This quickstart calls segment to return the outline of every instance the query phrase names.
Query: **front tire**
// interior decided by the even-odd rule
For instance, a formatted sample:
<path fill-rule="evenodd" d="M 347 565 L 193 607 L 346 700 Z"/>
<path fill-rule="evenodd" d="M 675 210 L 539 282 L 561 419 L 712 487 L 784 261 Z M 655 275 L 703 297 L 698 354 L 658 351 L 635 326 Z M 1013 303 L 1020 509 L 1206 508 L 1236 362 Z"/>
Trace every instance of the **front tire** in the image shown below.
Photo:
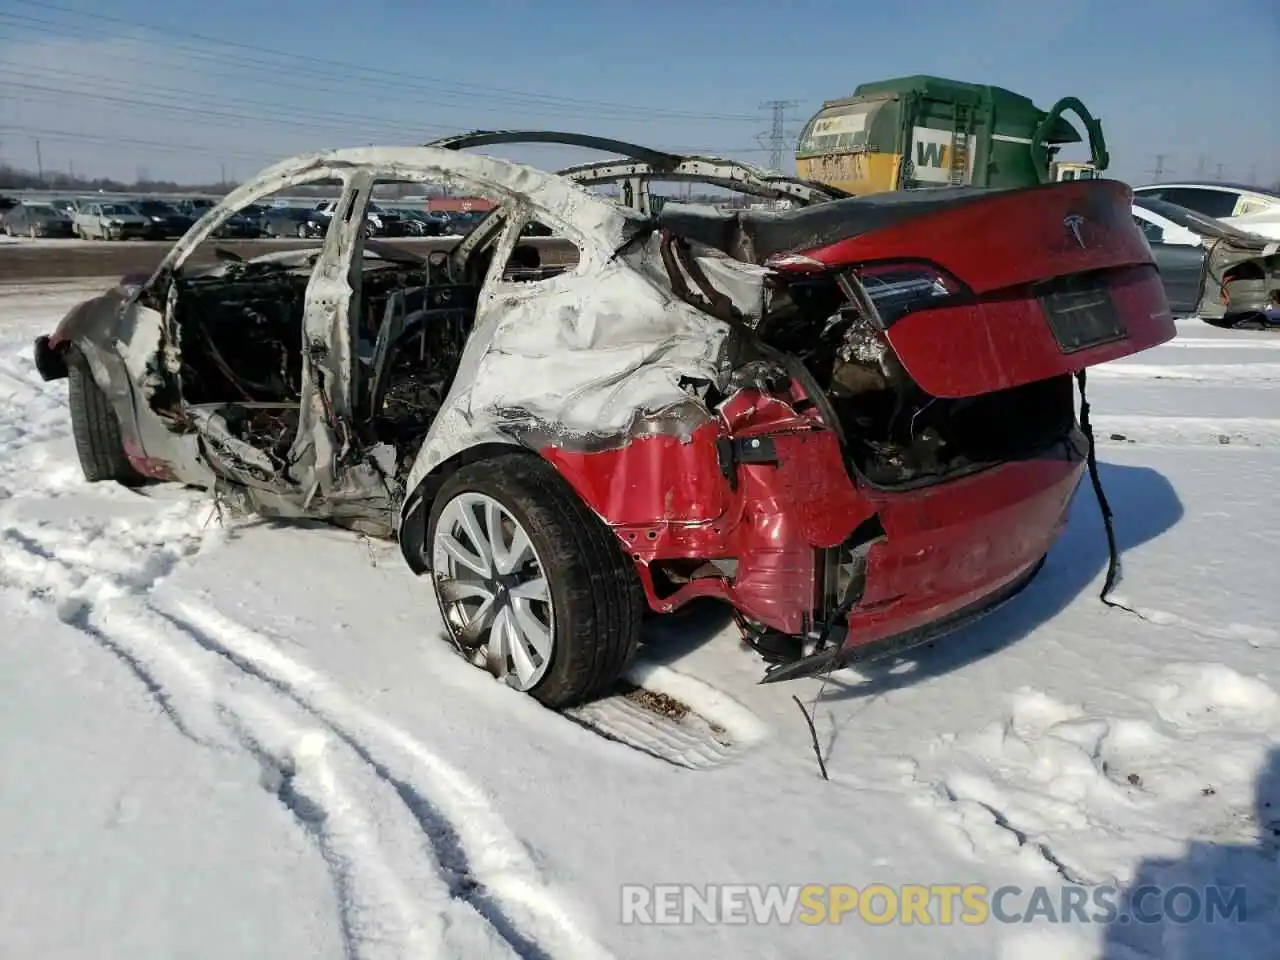
<path fill-rule="evenodd" d="M 126 457 L 118 418 L 107 397 L 95 380 L 87 363 L 78 351 L 72 350 L 67 357 L 69 404 L 74 442 L 85 479 L 90 482 L 113 480 L 127 486 L 140 486 L 146 479 L 134 469 Z"/>
<path fill-rule="evenodd" d="M 635 571 L 615 537 L 549 465 L 527 453 L 497 456 L 463 467 L 445 481 L 434 501 L 427 529 L 435 594 L 450 640 L 473 664 L 484 666 L 500 679 L 552 708 L 568 707 L 599 696 L 615 684 L 638 645 L 643 601 Z"/>

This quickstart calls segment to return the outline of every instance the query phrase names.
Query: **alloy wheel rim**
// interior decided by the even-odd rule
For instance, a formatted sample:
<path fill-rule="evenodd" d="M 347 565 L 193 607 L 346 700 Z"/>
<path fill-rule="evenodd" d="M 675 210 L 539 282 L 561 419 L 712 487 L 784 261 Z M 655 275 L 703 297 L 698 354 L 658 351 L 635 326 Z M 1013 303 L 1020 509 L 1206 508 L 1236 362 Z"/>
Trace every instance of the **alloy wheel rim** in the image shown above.
<path fill-rule="evenodd" d="M 439 517 L 432 548 L 435 584 L 451 639 L 463 655 L 518 690 L 528 691 L 540 682 L 550 666 L 554 649 L 554 610 L 543 564 L 522 524 L 498 500 L 478 492 L 461 492 L 446 504 Z"/>

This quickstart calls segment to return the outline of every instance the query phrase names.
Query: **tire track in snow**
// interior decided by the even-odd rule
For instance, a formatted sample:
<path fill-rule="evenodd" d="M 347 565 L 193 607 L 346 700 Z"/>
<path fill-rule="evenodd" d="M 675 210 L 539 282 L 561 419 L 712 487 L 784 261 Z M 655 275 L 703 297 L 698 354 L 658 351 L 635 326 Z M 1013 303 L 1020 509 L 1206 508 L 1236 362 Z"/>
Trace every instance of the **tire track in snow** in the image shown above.
<path fill-rule="evenodd" d="M 754 713 L 724 692 L 699 679 L 662 664 L 639 660 L 631 665 L 624 679 L 642 691 L 670 697 L 688 709 L 688 713 L 677 717 L 657 712 L 620 693 L 563 712 L 563 716 L 606 739 L 670 764 L 694 770 L 705 770 L 736 759 L 746 750 L 768 737 L 768 727 Z"/>
<path fill-rule="evenodd" d="M 441 864 L 451 876 L 458 895 L 467 900 L 527 958 L 573 957 L 606 959 L 611 955 L 574 920 L 542 881 L 523 847 L 483 794 L 460 773 L 407 732 L 353 702 L 324 676 L 286 654 L 275 640 L 232 619 L 205 604 L 184 598 L 159 610 L 207 649 L 226 658 L 241 670 L 271 685 L 330 729 L 364 759 L 399 794 L 433 844 Z"/>
<path fill-rule="evenodd" d="M 227 653 L 207 648 L 196 634 L 150 604 L 146 596 L 180 558 L 141 569 L 131 560 L 128 539 L 136 549 L 152 537 L 146 530 L 123 528 L 113 544 L 98 526 L 57 532 L 42 524 L 29 531 L 9 525 L 0 540 L 0 583 L 52 604 L 61 619 L 122 659 L 169 719 L 190 739 L 216 749 L 245 751 L 259 760 L 267 787 L 315 838 L 338 893 L 349 957 L 364 958 L 417 956 L 484 957 L 608 957 L 556 910 L 522 849 L 490 808 L 487 835 L 469 837 L 472 845 L 499 838 L 486 866 L 508 867 L 477 895 L 436 838 L 424 843 L 422 813 L 410 802 L 416 795 L 387 771 L 355 734 L 332 727 L 322 716 L 265 674 L 242 670 Z M 540 913 L 533 933 L 566 948 L 551 954 L 507 919 L 495 903 L 500 887 Z M 402 748 L 430 755 L 407 735 L 369 714 L 364 724 L 400 740 Z M 569 934 L 545 931 L 549 915 Z M 526 876 L 502 861 L 523 858 Z M 452 829 L 446 819 L 440 835 Z"/>
<path fill-rule="evenodd" d="M 8 584 L 61 605 L 82 607 L 88 635 L 114 651 L 122 649 L 149 691 L 163 690 L 167 711 L 194 740 L 224 749 L 245 749 L 276 773 L 276 783 L 265 783 L 316 841 L 337 889 L 348 956 L 363 960 L 417 956 L 481 957 L 516 956 L 505 943 L 496 946 L 486 924 L 472 912 L 473 923 L 461 917 L 438 868 L 421 848 L 415 824 L 388 787 L 378 796 L 379 781 L 361 788 L 363 762 L 338 742 L 333 750 L 321 749 L 322 733 L 280 711 L 245 686 L 263 686 L 235 670 L 222 659 L 198 648 L 144 603 L 138 591 L 100 574 L 83 575 L 58 556 L 57 544 L 50 538 L 23 562 L 16 562 L 11 546 L 0 552 Z"/>
<path fill-rule="evenodd" d="M 218 746 L 195 731 L 175 706 L 166 686 L 157 676 L 186 673 L 185 663 L 170 659 L 171 672 L 154 661 L 165 659 L 166 648 L 151 646 L 152 633 L 144 629 L 138 630 L 131 644 L 120 643 L 104 626 L 103 619 L 113 602 L 127 595 L 127 590 L 120 585 L 95 577 L 84 576 L 39 542 L 11 527 L 6 527 L 0 534 L 0 586 L 7 586 L 25 593 L 32 598 L 50 603 L 60 621 L 84 633 L 122 662 L 181 735 L 201 745 Z M 183 678 L 174 677 L 180 684 Z"/>

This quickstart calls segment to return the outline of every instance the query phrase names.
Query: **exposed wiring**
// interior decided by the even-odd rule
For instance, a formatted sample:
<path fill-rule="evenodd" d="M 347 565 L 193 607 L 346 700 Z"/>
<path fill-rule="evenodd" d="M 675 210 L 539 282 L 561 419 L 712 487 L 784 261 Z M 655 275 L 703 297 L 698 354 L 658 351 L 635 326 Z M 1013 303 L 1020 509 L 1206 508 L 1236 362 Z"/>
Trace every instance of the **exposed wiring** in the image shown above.
<path fill-rule="evenodd" d="M 1145 616 L 1128 606 L 1108 596 L 1120 580 L 1120 562 L 1113 521 L 1113 514 L 1102 485 L 1097 463 L 1095 440 L 1089 416 L 1090 408 L 1086 395 L 1086 371 L 1082 368 L 1076 375 L 1080 399 L 1080 428 L 1086 439 L 1086 461 L 1091 482 L 1101 513 L 1108 549 L 1108 565 L 1104 583 L 1098 598 L 1107 606 L 1124 610 L 1145 620 Z"/>

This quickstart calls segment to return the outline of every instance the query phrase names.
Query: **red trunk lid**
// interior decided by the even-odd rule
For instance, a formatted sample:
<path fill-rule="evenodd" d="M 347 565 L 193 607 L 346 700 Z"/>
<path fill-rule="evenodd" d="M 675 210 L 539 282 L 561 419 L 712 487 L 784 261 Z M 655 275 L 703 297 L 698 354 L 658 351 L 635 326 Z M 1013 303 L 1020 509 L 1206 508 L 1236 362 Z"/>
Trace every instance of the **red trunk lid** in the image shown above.
<path fill-rule="evenodd" d="M 928 393 L 941 397 L 972 396 L 1021 385 L 1141 351 L 1173 338 L 1175 326 L 1149 246 L 1131 214 L 1131 190 L 1117 181 L 1096 180 L 1061 183 L 1022 190 L 994 192 L 968 203 L 921 214 L 802 254 L 803 258 L 829 268 L 851 267 L 871 272 L 888 264 L 928 274 L 935 268 L 952 295 L 918 301 L 899 315 L 886 317 L 888 338 L 911 377 Z"/>

